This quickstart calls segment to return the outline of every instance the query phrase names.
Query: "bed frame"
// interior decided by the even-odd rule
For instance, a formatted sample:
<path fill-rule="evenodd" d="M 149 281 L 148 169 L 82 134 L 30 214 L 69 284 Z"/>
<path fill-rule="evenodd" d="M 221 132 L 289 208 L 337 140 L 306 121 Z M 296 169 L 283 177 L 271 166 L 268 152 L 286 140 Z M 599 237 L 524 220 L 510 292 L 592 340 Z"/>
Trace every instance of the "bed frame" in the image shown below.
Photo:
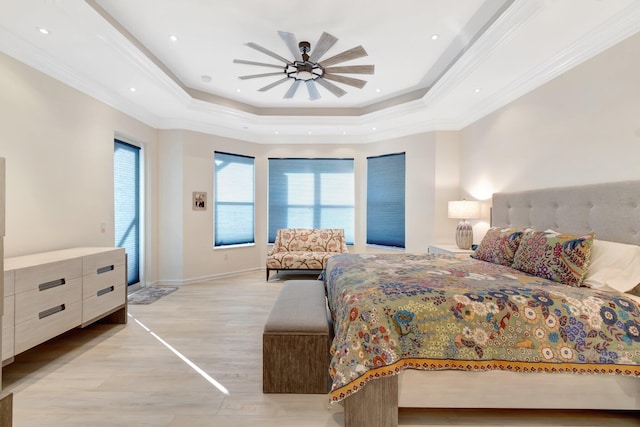
<path fill-rule="evenodd" d="M 405 370 L 397 376 L 370 381 L 363 389 L 344 400 L 345 426 L 398 426 L 398 407 L 427 408 L 491 408 L 640 410 L 640 379 L 613 375 L 585 375 L 562 373 L 519 373 L 498 371 L 482 372 Z M 568 233 L 577 234 L 595 231 L 597 239 L 640 245 L 640 180 L 509 193 L 493 194 L 492 226 L 531 227 L 541 230 L 552 229 Z"/>

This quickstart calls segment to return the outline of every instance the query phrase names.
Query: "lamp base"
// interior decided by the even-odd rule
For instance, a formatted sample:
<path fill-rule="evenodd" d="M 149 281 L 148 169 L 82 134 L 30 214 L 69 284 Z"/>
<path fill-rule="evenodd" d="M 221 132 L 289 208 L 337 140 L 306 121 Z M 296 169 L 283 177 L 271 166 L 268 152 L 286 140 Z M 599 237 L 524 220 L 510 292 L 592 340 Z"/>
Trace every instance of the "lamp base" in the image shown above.
<path fill-rule="evenodd" d="M 467 250 L 471 248 L 473 241 L 473 230 L 471 224 L 467 221 L 463 219 L 458 225 L 456 229 L 456 243 L 459 248 Z"/>

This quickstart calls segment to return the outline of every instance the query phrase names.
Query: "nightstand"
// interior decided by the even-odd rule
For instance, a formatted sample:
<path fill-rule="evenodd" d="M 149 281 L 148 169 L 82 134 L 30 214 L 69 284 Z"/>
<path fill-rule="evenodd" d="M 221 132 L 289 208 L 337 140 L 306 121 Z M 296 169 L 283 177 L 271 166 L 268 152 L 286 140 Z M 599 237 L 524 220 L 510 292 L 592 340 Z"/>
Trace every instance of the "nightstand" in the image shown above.
<path fill-rule="evenodd" d="M 467 250 L 458 248 L 456 245 L 440 244 L 436 244 L 434 245 L 430 245 L 428 251 L 431 254 L 441 254 L 453 256 L 460 258 L 466 258 L 475 251 L 469 249 Z"/>

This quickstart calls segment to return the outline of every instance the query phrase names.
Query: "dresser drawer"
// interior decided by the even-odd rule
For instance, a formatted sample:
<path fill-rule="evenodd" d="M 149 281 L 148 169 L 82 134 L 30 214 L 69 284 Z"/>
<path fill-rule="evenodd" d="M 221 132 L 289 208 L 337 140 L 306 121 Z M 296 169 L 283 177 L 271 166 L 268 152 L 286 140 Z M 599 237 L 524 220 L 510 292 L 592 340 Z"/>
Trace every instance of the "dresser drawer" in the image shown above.
<path fill-rule="evenodd" d="M 2 330 L 2 350 L 1 357 L 2 361 L 7 360 L 15 356 L 14 341 L 14 328 L 12 324 L 10 327 L 4 328 Z"/>
<path fill-rule="evenodd" d="M 14 356 L 14 295 L 4 297 L 4 313 L 2 317 L 2 360 L 6 360 Z"/>
<path fill-rule="evenodd" d="M 14 283 L 15 271 L 5 271 L 4 274 L 4 297 L 15 294 Z"/>
<path fill-rule="evenodd" d="M 27 267 L 15 270 L 15 293 L 17 294 L 49 286 L 54 282 L 63 280 L 66 281 L 81 277 L 82 269 L 82 258 L 71 259 Z"/>
<path fill-rule="evenodd" d="M 62 310 L 43 318 L 36 317 L 24 322 L 15 325 L 15 354 L 18 354 L 67 331 L 81 324 L 82 302 L 78 301 L 73 303 L 65 303 Z"/>
<path fill-rule="evenodd" d="M 125 265 L 119 265 L 113 269 L 104 271 L 100 273 L 94 273 L 83 277 L 83 299 L 95 296 L 98 292 L 105 291 L 105 288 L 112 287 L 126 287 L 125 280 Z"/>
<path fill-rule="evenodd" d="M 125 265 L 125 250 L 121 248 L 111 250 L 90 255 L 83 256 L 83 269 L 82 274 L 85 275 L 94 274 L 103 271 L 108 271 L 109 268 L 114 269 L 116 266 Z"/>
<path fill-rule="evenodd" d="M 126 286 L 110 286 L 101 290 L 99 294 L 94 293 L 89 297 L 83 300 L 82 324 L 84 325 L 89 322 L 93 321 L 115 308 L 116 308 L 126 305 Z"/>
<path fill-rule="evenodd" d="M 15 295 L 15 323 L 16 325 L 42 317 L 45 322 L 49 310 L 55 310 L 56 307 L 66 306 L 73 303 L 81 301 L 81 294 L 82 278 L 76 278 L 65 282 L 64 284 L 42 290 L 36 289 L 31 291 L 20 293 Z"/>

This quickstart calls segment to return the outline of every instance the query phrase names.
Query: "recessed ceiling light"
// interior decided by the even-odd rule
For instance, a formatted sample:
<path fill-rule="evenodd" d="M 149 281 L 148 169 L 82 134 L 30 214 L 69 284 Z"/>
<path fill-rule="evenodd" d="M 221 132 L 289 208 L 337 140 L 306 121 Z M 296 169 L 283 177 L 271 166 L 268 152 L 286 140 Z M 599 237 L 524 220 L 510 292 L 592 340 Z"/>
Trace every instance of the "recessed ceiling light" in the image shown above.
<path fill-rule="evenodd" d="M 241 92 L 241 90 L 242 89 L 238 88 L 237 87 L 236 92 L 240 93 L 238 92 Z"/>
<path fill-rule="evenodd" d="M 477 88 L 473 91 L 476 93 L 482 92 L 481 91 L 481 89 L 479 88 Z"/>
<path fill-rule="evenodd" d="M 170 35 L 169 38 L 171 41 L 176 42 L 177 40 L 177 36 L 173 35 Z"/>
<path fill-rule="evenodd" d="M 437 34 L 433 34 L 431 37 L 432 40 L 437 40 L 439 37 L 439 35 Z"/>
<path fill-rule="evenodd" d="M 348 133 L 345 131 L 343 131 L 342 134 L 345 135 Z"/>
<path fill-rule="evenodd" d="M 280 133 L 277 131 L 273 132 L 277 135 Z"/>
<path fill-rule="evenodd" d="M 211 76 L 207 75 L 202 75 L 201 78 L 202 81 L 206 83 L 207 83 L 211 82 L 212 78 Z"/>
<path fill-rule="evenodd" d="M 312 133 L 312 131 L 308 131 L 308 134 L 311 135 Z"/>
<path fill-rule="evenodd" d="M 373 126 L 372 131 L 376 131 L 376 127 L 374 127 Z"/>
<path fill-rule="evenodd" d="M 48 29 L 42 27 L 38 27 L 38 31 L 43 34 L 47 35 L 50 34 L 49 30 L 46 30 Z"/>
<path fill-rule="evenodd" d="M 128 89 L 132 92 L 135 92 L 136 90 L 136 88 L 135 87 L 131 87 Z"/>
<path fill-rule="evenodd" d="M 376 92 L 378 93 L 382 91 L 381 90 L 380 88 L 376 88 Z"/>

